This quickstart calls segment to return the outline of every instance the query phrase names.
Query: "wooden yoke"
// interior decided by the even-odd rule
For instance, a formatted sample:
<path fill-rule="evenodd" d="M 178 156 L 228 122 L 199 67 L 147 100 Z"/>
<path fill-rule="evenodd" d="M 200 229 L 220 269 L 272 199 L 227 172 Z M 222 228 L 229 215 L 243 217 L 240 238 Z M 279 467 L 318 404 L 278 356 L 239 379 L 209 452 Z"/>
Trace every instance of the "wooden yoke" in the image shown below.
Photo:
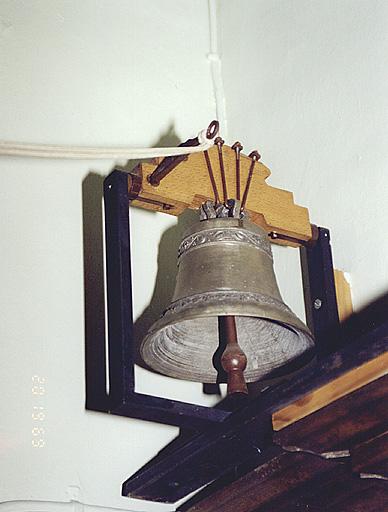
<path fill-rule="evenodd" d="M 198 209 L 205 200 L 214 200 L 214 193 L 209 174 L 204 152 L 190 154 L 185 160 L 180 162 L 170 173 L 161 180 L 159 185 L 155 186 L 151 185 L 147 179 L 155 170 L 162 159 L 155 160 L 151 163 L 142 163 L 135 167 L 129 175 L 129 193 L 133 206 L 166 213 L 177 216 L 187 208 Z M 295 204 L 291 192 L 269 186 L 265 181 L 271 174 L 269 169 L 260 162 L 256 162 L 248 195 L 246 205 L 251 221 L 259 225 L 269 232 L 274 232 L 306 242 L 312 238 L 312 231 L 310 223 L 308 209 Z M 236 153 L 230 146 L 222 145 L 222 152 L 226 181 L 228 198 L 236 199 Z M 222 199 L 222 184 L 218 150 L 216 145 L 207 151 L 212 168 L 218 192 Z M 248 156 L 240 154 L 240 170 L 241 196 L 244 192 L 252 160 Z M 275 240 L 275 242 L 292 246 L 299 245 L 292 240 Z"/>

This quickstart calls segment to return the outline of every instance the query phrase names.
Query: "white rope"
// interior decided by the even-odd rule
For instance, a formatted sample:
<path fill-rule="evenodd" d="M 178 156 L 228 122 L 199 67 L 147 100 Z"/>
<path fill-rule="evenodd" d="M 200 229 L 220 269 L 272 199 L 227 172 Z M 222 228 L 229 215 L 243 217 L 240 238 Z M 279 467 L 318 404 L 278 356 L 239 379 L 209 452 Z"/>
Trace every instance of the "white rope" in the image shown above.
<path fill-rule="evenodd" d="M 34 157 L 43 158 L 85 159 L 136 159 L 161 157 L 183 155 L 205 151 L 213 145 L 213 141 L 206 136 L 206 129 L 198 133 L 199 146 L 183 147 L 146 148 L 110 147 L 93 147 L 34 144 L 15 142 L 0 141 L 0 156 Z"/>

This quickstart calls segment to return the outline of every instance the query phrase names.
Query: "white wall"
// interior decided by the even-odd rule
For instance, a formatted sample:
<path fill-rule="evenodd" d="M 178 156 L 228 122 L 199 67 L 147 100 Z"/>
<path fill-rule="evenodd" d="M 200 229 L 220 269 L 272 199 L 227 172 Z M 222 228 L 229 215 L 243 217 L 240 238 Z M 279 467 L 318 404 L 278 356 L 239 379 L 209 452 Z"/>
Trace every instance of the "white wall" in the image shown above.
<path fill-rule="evenodd" d="M 120 484 L 177 434 L 175 428 L 84 411 L 84 353 L 82 210 L 82 182 L 89 173 L 108 174 L 115 162 L 50 161 L 0 158 L 1 231 L 0 282 L 1 388 L 0 454 L 1 458 L 0 499 L 5 510 L 54 511 L 71 499 L 94 506 L 84 509 L 93 512 L 97 506 L 139 510 L 173 509 L 164 505 L 142 503 L 120 497 Z M 386 68 L 388 4 L 376 1 L 227 1 L 218 4 L 222 60 L 230 143 L 239 138 L 247 151 L 257 147 L 273 173 L 269 183 L 294 191 L 296 201 L 310 208 L 312 221 L 331 228 L 336 264 L 351 273 L 355 298 L 358 306 L 387 286 L 385 226 L 387 179 L 384 167 L 388 154 L 384 138 L 387 121 Z M 179 138 L 192 136 L 216 115 L 208 54 L 218 47 L 209 33 L 208 5 L 204 0 L 125 1 L 67 0 L 22 2 L 2 0 L 0 7 L 0 137 L 7 140 L 67 144 L 153 145 L 172 125 Z M 175 220 L 165 216 L 133 211 L 135 281 L 135 315 L 141 315 L 151 299 L 157 268 L 157 250 L 160 237 L 170 233 Z M 277 251 L 277 271 L 285 299 L 302 316 L 300 285 L 296 251 L 288 249 Z M 209 402 L 196 385 L 175 382 L 138 370 L 138 388 L 201 403 Z M 32 418 L 33 407 L 44 407 L 44 448 L 34 448 L 32 429 L 41 424 Z M 44 395 L 32 394 L 33 377 L 44 379 Z M 217 90 L 222 92 L 222 83 L 217 77 Z"/>
<path fill-rule="evenodd" d="M 1 157 L 0 161 L 1 249 L 0 253 L 1 371 L 0 455 L 1 459 L 0 502 L 20 500 L 5 506 L 10 510 L 53 510 L 54 505 L 34 504 L 22 500 L 64 502 L 74 499 L 87 504 L 135 510 L 172 510 L 171 506 L 145 504 L 121 497 L 121 483 L 178 433 L 176 428 L 84 411 L 84 331 L 82 218 L 82 182 L 89 173 L 107 174 L 115 163 L 111 161 L 50 161 Z M 215 117 L 214 98 L 207 54 L 209 50 L 208 6 L 206 0 L 162 1 L 39 1 L 3 0 L 0 4 L 0 139 L 21 141 L 66 144 L 150 146 L 172 127 L 180 138 L 192 137 Z M 174 218 L 135 210 L 132 217 L 134 230 L 135 312 L 137 317 L 147 305 L 152 295 L 157 267 L 157 250 L 160 236 L 176 222 Z M 200 385 L 181 384 L 143 372 L 139 370 L 139 389 L 143 391 L 157 387 L 161 393 L 203 403 L 212 401 L 202 395 Z M 44 380 L 44 395 L 32 394 L 33 376 Z M 41 421 L 32 419 L 33 407 L 44 407 L 45 419 Z M 34 448 L 31 442 L 44 438 L 44 447 Z M 44 427 L 44 434 L 34 437 L 32 429 Z"/>
<path fill-rule="evenodd" d="M 388 68 L 387 64 L 388 42 L 388 2 L 379 0 L 231 0 L 226 8 L 225 2 L 219 2 L 219 24 L 222 53 L 222 65 L 230 141 L 240 139 L 248 151 L 257 147 L 263 156 L 262 160 L 273 171 L 268 183 L 294 191 L 296 202 L 309 207 L 312 222 L 330 228 L 336 266 L 350 272 L 355 306 L 360 306 L 388 288 L 388 242 L 386 237 L 388 176 L 388 97 L 387 90 Z"/>

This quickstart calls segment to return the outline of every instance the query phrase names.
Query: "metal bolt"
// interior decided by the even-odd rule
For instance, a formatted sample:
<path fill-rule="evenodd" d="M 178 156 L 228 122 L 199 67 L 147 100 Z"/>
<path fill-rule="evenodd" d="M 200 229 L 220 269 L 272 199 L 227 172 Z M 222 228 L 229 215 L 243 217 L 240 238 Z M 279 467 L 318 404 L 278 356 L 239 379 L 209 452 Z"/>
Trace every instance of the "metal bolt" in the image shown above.
<path fill-rule="evenodd" d="M 236 197 L 239 201 L 240 199 L 240 152 L 242 151 L 243 147 L 240 142 L 239 143 L 238 141 L 233 144 L 232 148 L 235 152 L 236 162 Z"/>
<path fill-rule="evenodd" d="M 221 176 L 223 195 L 223 201 L 225 204 L 228 198 L 227 189 L 226 177 L 225 173 L 223 157 L 222 148 L 225 142 L 222 138 L 218 136 L 214 141 L 215 146 L 217 144 L 219 161 Z"/>
<path fill-rule="evenodd" d="M 316 299 L 315 299 L 313 304 L 315 309 L 318 310 L 320 309 L 322 305 L 322 301 L 318 298 Z"/>
<path fill-rule="evenodd" d="M 232 148 L 237 154 L 238 155 L 239 155 L 243 148 L 243 147 L 240 142 L 236 141 L 232 146 Z"/>
<path fill-rule="evenodd" d="M 215 138 L 214 143 L 216 145 L 222 147 L 225 141 L 219 136 Z"/>
<path fill-rule="evenodd" d="M 259 152 L 255 150 L 253 151 L 248 155 L 252 160 L 257 161 L 261 159 L 261 155 L 258 153 Z"/>
<path fill-rule="evenodd" d="M 252 151 L 249 155 L 250 160 L 251 158 L 251 164 L 249 169 L 248 176 L 245 188 L 241 205 L 241 210 L 244 210 L 246 203 L 250 186 L 252 178 L 255 163 L 260 160 L 261 156 L 256 150 Z"/>

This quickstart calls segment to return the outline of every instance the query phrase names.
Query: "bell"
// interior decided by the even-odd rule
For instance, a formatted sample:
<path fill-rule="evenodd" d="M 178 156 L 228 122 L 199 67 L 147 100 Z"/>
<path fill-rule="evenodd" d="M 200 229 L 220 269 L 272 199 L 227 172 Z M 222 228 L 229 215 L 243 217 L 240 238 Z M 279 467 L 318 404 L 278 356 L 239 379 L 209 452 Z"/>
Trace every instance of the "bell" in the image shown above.
<path fill-rule="evenodd" d="M 306 353 L 310 359 L 314 343 L 311 333 L 282 300 L 274 273 L 271 245 L 265 231 L 246 219 L 225 217 L 208 219 L 195 223 L 185 234 L 178 251 L 178 271 L 174 295 L 171 303 L 162 316 L 151 328 L 142 342 L 140 349 L 143 360 L 156 371 L 180 379 L 210 383 L 225 381 L 225 371 L 235 370 L 241 375 L 243 370 L 246 383 L 280 376 L 298 365 L 298 361 L 306 362 Z M 220 368 L 220 353 L 225 347 L 225 331 L 231 349 L 229 367 L 225 351 Z"/>

